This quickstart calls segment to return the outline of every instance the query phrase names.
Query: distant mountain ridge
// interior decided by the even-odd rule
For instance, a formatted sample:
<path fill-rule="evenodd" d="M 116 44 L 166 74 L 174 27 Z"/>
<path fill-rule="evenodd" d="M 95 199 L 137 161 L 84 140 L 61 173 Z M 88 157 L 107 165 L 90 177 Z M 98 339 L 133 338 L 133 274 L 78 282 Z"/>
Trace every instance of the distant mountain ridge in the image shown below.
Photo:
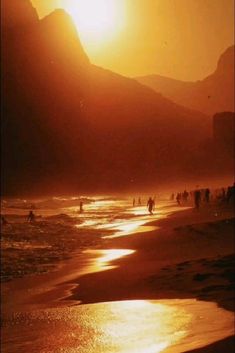
<path fill-rule="evenodd" d="M 195 174 L 195 164 L 202 165 L 202 160 L 198 150 L 202 143 L 210 137 L 212 127 L 211 120 L 207 116 L 180 106 L 133 79 L 124 77 L 91 64 L 81 44 L 76 30 L 69 16 L 63 10 L 58 10 L 39 21 L 34 15 L 34 11 L 28 12 L 25 24 L 21 22 L 21 26 L 4 25 L 4 34 L 2 44 L 2 114 L 3 118 L 2 133 L 3 189 L 6 194 L 43 188 L 44 192 L 48 186 L 50 192 L 63 189 L 112 190 L 147 184 L 163 183 L 187 175 Z M 7 16 L 7 6 L 11 3 L 21 7 L 19 0 L 11 0 L 5 3 L 5 15 Z"/>
<path fill-rule="evenodd" d="M 234 111 L 234 46 L 231 46 L 222 54 L 218 62 L 216 71 L 203 80 L 195 82 L 186 82 L 169 78 L 156 75 L 152 75 L 137 77 L 137 81 L 150 87 L 178 104 L 192 109 L 197 110 L 209 115 L 212 115 L 220 111 Z"/>

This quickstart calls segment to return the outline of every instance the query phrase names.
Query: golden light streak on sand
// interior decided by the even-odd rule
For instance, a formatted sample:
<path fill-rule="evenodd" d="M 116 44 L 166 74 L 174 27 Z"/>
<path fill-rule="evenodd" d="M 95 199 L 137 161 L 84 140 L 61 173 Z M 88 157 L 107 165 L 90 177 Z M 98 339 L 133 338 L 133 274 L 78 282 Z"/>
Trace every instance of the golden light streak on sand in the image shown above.
<path fill-rule="evenodd" d="M 109 249 L 107 250 L 88 250 L 84 251 L 84 254 L 88 254 L 92 255 L 92 259 L 91 260 L 92 264 L 89 267 L 90 271 L 88 272 L 97 272 L 112 269 L 116 267 L 117 266 L 111 265 L 109 263 L 120 258 L 133 254 L 136 251 L 129 249 Z M 95 260 L 94 256 L 98 256 Z"/>
<path fill-rule="evenodd" d="M 214 303 L 196 301 L 194 298 L 186 300 L 164 300 L 160 301 L 134 300 L 93 304 L 83 305 L 64 308 L 36 311 L 18 314 L 16 323 L 6 321 L 3 330 L 3 348 L 5 353 L 24 353 L 27 345 L 27 352 L 31 351 L 47 353 L 51 352 L 58 353 L 152 353 L 178 353 L 199 348 L 233 334 L 233 314 L 217 307 Z M 11 351 L 7 349 L 9 333 L 14 340 L 11 345 Z"/>

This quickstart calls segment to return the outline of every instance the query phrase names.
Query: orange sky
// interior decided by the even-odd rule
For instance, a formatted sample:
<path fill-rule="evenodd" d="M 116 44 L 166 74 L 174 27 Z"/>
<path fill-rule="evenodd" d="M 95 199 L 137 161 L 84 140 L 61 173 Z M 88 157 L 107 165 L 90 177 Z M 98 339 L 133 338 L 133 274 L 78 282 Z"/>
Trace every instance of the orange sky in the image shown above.
<path fill-rule="evenodd" d="M 195 80 L 203 78 L 214 71 L 219 56 L 226 48 L 234 43 L 234 0 L 115 0 L 117 4 L 123 3 L 123 11 L 119 13 L 122 29 L 112 39 L 106 42 L 94 51 L 89 43 L 82 39 L 83 45 L 93 63 L 103 67 L 128 76 L 144 75 L 153 73 L 183 80 Z M 61 7 L 67 0 L 30 0 L 37 9 L 41 18 L 57 7 Z"/>

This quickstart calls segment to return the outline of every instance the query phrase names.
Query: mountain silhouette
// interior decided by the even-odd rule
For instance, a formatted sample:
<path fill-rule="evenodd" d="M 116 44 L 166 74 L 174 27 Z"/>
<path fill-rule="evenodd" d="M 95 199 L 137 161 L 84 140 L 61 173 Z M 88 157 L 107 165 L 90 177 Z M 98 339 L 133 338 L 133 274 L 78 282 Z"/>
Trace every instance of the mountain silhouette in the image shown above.
<path fill-rule="evenodd" d="M 203 80 L 195 82 L 186 82 L 160 76 L 156 75 L 137 77 L 137 79 L 140 83 L 144 84 L 161 93 L 173 101 L 183 106 L 200 111 L 206 114 L 211 115 L 221 111 L 234 111 L 234 46 L 231 46 L 223 53 L 218 62 L 217 68 L 215 72 Z"/>
<path fill-rule="evenodd" d="M 36 11 L 28 0 L 19 0 L 21 1 L 13 0 L 1 1 L 1 25 L 3 29 L 2 35 L 6 35 L 5 28 L 8 28 L 8 34 L 11 29 L 15 31 L 21 32 L 36 24 L 39 22 L 38 16 Z"/>
<path fill-rule="evenodd" d="M 75 27 L 70 17 L 62 10 L 57 10 L 42 20 L 38 19 L 29 1 L 12 0 L 4 3 L 4 34 L 2 42 L 2 113 L 3 117 L 2 136 L 3 193 L 28 192 L 32 191 L 55 192 L 59 190 L 116 190 L 141 185 L 161 183 L 196 174 L 195 164 L 202 165 L 197 150 L 205 140 L 209 138 L 212 130 L 212 120 L 205 115 L 180 106 L 133 79 L 122 76 L 91 64 L 81 44 Z M 14 19 L 15 26 L 8 19 L 12 9 L 13 3 L 15 7 L 14 16 L 20 15 L 20 19 Z M 23 3 L 28 9 L 24 21 L 20 10 Z"/>

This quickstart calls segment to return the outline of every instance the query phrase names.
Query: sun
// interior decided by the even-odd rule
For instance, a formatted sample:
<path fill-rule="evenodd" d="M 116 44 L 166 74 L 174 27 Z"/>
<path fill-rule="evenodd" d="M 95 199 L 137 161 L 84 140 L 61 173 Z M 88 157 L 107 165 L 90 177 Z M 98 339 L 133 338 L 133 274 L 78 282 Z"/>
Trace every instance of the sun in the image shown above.
<path fill-rule="evenodd" d="M 82 41 L 92 49 L 95 50 L 107 42 L 114 39 L 114 38 L 120 31 L 123 25 L 124 20 L 123 15 L 123 0 L 63 0 L 63 7 L 72 17 L 77 28 Z"/>

